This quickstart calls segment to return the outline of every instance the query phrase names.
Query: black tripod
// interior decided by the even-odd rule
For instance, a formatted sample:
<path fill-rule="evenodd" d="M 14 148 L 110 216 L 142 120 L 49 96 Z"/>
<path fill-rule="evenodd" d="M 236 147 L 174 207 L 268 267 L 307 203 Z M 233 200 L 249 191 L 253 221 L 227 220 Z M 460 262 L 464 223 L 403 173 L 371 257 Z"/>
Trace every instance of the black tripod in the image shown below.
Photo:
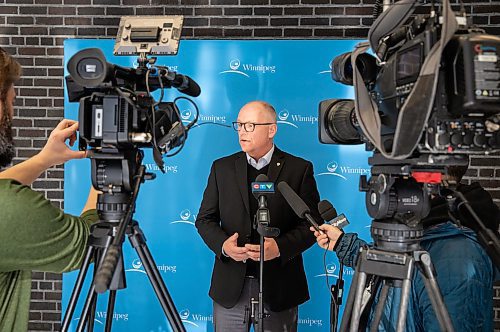
<path fill-rule="evenodd" d="M 434 271 L 429 254 L 418 247 L 423 233 L 422 226 L 412 228 L 402 224 L 379 222 L 373 222 L 371 230 L 377 249 L 367 248 L 361 250 L 359 256 L 353 281 L 350 289 L 341 323 L 340 331 L 348 331 L 355 332 L 359 331 L 360 320 L 364 305 L 365 288 L 368 275 L 381 277 L 382 283 L 379 300 L 375 308 L 375 315 L 369 331 L 377 331 L 383 312 L 388 293 L 390 287 L 401 287 L 401 298 L 396 331 L 403 332 L 405 327 L 411 281 L 416 265 L 423 278 L 424 284 L 429 296 L 434 311 L 442 331 L 454 331 L 449 315 L 439 290 Z M 378 293 L 374 289 L 373 294 Z"/>
<path fill-rule="evenodd" d="M 185 328 L 159 272 L 152 256 L 147 246 L 145 237 L 137 222 L 132 219 L 136 201 L 141 183 L 143 183 L 146 177 L 151 178 L 153 174 L 145 174 L 145 168 L 142 164 L 133 178 L 133 193 L 116 193 L 112 194 L 105 192 L 99 195 L 98 209 L 100 217 L 105 220 L 112 220 L 112 222 L 105 221 L 94 224 L 91 230 L 86 254 L 83 262 L 64 317 L 61 331 L 67 331 L 73 315 L 91 260 L 95 262 L 93 280 L 87 295 L 80 319 L 78 324 L 77 331 L 83 331 L 86 322 L 88 331 L 93 331 L 95 312 L 97 301 L 97 293 L 103 293 L 109 288 L 110 292 L 108 302 L 105 331 L 111 330 L 116 293 L 117 289 L 122 289 L 126 287 L 122 253 L 122 244 L 124 240 L 124 235 L 127 234 L 131 244 L 138 254 L 156 294 L 173 330 L 184 332 Z M 113 160 L 118 160 L 119 167 L 127 168 L 127 161 L 115 156 Z M 94 172 L 96 167 L 96 161 L 92 159 Z M 114 161 L 107 160 L 109 166 Z M 104 158 L 111 158 L 107 154 Z"/>
<path fill-rule="evenodd" d="M 259 207 L 255 216 L 254 227 L 259 234 L 260 242 L 259 276 L 259 287 L 258 300 L 251 298 L 251 312 L 255 313 L 255 305 L 258 305 L 258 311 L 257 318 L 255 321 L 255 331 L 259 332 L 263 331 L 264 320 L 268 315 L 264 313 L 263 300 L 263 281 L 264 259 L 264 244 L 265 240 L 264 237 L 269 237 L 273 238 L 278 236 L 280 232 L 280 229 L 268 226 L 270 222 L 270 216 L 265 197 L 262 195 L 258 197 Z M 252 318 L 255 318 L 255 314 L 252 314 Z"/>

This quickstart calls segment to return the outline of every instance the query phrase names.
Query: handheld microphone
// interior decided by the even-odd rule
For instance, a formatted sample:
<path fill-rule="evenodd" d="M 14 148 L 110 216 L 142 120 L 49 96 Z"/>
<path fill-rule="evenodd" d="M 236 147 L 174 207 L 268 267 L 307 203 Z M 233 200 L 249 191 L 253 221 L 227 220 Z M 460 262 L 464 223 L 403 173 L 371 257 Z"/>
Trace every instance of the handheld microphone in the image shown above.
<path fill-rule="evenodd" d="M 316 222 L 310 214 L 310 210 L 306 204 L 295 192 L 286 182 L 282 181 L 277 185 L 278 189 L 281 193 L 289 205 L 293 210 L 300 218 L 305 219 L 311 224 L 316 231 L 322 232 Z"/>
<path fill-rule="evenodd" d="M 331 203 L 327 200 L 323 200 L 318 203 L 318 209 L 321 216 L 323 220 L 331 225 L 341 229 L 348 225 L 349 223 L 348 219 L 342 214 L 338 215 L 336 210 Z"/>
<path fill-rule="evenodd" d="M 274 183 L 269 181 L 268 177 L 264 174 L 260 174 L 256 177 L 255 182 L 251 182 L 251 187 L 252 193 L 259 203 L 259 208 L 263 208 L 267 207 L 267 196 L 275 193 Z"/>

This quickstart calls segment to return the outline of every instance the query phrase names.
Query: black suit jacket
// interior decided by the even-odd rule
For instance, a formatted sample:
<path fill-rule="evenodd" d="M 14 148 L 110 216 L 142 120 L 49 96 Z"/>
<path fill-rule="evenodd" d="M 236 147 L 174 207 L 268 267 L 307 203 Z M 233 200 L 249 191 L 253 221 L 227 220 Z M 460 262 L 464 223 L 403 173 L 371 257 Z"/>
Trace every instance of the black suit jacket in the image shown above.
<path fill-rule="evenodd" d="M 242 246 L 250 240 L 251 229 L 254 216 L 250 216 L 249 211 L 249 193 L 247 181 L 247 160 L 244 151 L 213 161 L 207 185 L 196 221 L 196 227 L 203 240 L 216 255 L 209 294 L 214 301 L 227 308 L 234 306 L 240 297 L 246 272 L 246 264 L 222 255 L 222 246 L 225 240 L 234 233 L 239 233 L 238 245 Z M 309 296 L 301 253 L 315 243 L 314 235 L 310 232 L 308 223 L 297 216 L 289 206 L 280 193 L 276 193 L 268 198 L 268 205 L 271 220 L 270 226 L 280 228 L 280 235 L 275 239 L 280 251 L 280 257 L 264 262 L 264 301 L 274 311 L 281 311 L 298 305 L 308 300 Z M 317 208 L 319 197 L 313 173 L 312 163 L 301 158 L 296 157 L 275 148 L 268 170 L 268 179 L 276 184 L 285 180 L 309 206 L 315 219 L 321 221 Z"/>

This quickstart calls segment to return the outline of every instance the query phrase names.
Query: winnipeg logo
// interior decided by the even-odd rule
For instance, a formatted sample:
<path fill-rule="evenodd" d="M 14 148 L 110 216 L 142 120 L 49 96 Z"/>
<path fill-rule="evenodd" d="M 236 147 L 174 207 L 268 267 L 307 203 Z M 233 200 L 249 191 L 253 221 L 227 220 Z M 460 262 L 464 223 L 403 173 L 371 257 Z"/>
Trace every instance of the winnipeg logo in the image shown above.
<path fill-rule="evenodd" d="M 248 77 L 250 76 L 248 74 L 244 72 L 239 70 L 241 63 L 239 59 L 232 59 L 229 64 L 230 70 L 221 71 L 219 74 L 223 74 L 232 73 L 242 75 Z"/>
<path fill-rule="evenodd" d="M 137 258 L 132 261 L 132 269 L 128 269 L 124 271 L 129 272 L 137 272 L 145 274 L 147 273 L 142 269 L 142 263 L 140 259 L 138 258 Z"/>
<path fill-rule="evenodd" d="M 179 312 L 179 315 L 183 323 L 186 323 L 192 325 L 196 327 L 199 327 L 196 323 L 190 320 L 189 319 L 190 315 L 190 311 L 188 309 L 184 309 Z"/>
<path fill-rule="evenodd" d="M 203 123 L 207 123 L 208 122 L 213 123 L 224 124 L 227 122 L 226 117 L 225 115 L 221 115 L 203 114 L 200 113 L 198 116 L 198 120 L 194 127 L 196 127 Z M 186 125 L 193 121 L 195 117 L 195 115 L 193 111 L 189 109 L 186 109 L 180 113 L 181 117 L 181 120 L 184 125 Z"/>
<path fill-rule="evenodd" d="M 332 263 L 326 265 L 326 269 L 325 271 L 326 273 L 316 275 L 315 277 L 334 277 L 338 278 L 338 274 L 335 274 L 335 272 L 337 269 L 337 268 L 336 264 Z"/>
<path fill-rule="evenodd" d="M 338 173 L 337 172 L 338 167 L 339 167 L 336 161 L 331 161 L 333 162 L 328 163 L 327 168 L 326 166 L 328 172 L 320 173 L 319 172 L 318 176 L 326 175 L 330 175 L 339 177 L 345 180 L 347 180 L 348 179 L 344 176 Z"/>
<path fill-rule="evenodd" d="M 242 75 L 249 78 L 250 77 L 246 72 L 254 72 L 264 74 L 270 73 L 273 74 L 276 72 L 276 66 L 271 65 L 259 64 L 257 65 L 253 64 L 243 63 L 238 59 L 232 59 L 229 63 L 229 70 L 219 72 L 219 74 L 226 74 L 231 73 L 235 74 Z"/>
<path fill-rule="evenodd" d="M 291 122 L 287 121 L 290 115 L 289 111 L 287 109 L 283 109 L 282 111 L 278 113 L 278 119 L 280 119 L 276 122 L 279 123 L 284 124 L 292 126 L 296 128 L 298 128 L 299 127 L 295 124 Z"/>
<path fill-rule="evenodd" d="M 192 212 L 188 209 L 185 209 L 181 211 L 179 215 L 180 219 L 179 220 L 175 220 L 169 223 L 172 224 L 183 223 L 192 225 L 194 226 L 195 225 L 196 215 L 191 213 Z"/>
<path fill-rule="evenodd" d="M 187 110 L 183 110 L 180 115 L 181 115 L 182 122 L 186 124 L 190 122 L 194 119 L 192 116 L 193 114 L 191 110 L 189 109 L 185 109 Z"/>
<path fill-rule="evenodd" d="M 331 74 L 332 70 L 332 62 L 330 62 L 329 64 L 329 68 L 328 70 L 324 70 L 317 73 L 319 74 Z"/>
<path fill-rule="evenodd" d="M 356 167 L 345 166 L 341 166 L 335 161 L 331 161 L 326 167 L 328 172 L 320 173 L 319 172 L 318 176 L 325 175 L 330 175 L 339 177 L 345 180 L 347 180 L 347 178 L 342 174 L 363 175 L 369 175 L 370 173 L 370 169 L 368 168 Z"/>

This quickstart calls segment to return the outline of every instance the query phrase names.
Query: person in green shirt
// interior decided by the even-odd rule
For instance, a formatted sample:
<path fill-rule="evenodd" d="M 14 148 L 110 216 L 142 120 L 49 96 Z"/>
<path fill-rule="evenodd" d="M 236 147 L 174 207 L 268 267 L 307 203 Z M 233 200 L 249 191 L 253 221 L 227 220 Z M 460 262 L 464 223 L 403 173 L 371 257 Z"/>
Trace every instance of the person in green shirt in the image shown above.
<path fill-rule="evenodd" d="M 69 215 L 52 205 L 43 195 L 32 190 L 29 186 L 47 169 L 72 159 L 86 158 L 85 151 L 73 151 L 66 144 L 66 140 L 71 146 L 75 142 L 78 123 L 71 120 L 62 120 L 51 133 L 44 148 L 32 158 L 0 172 L 0 331 L 27 331 L 31 290 L 31 276 L 32 270 L 60 273 L 79 268 L 83 260 L 91 224 L 99 220 L 96 211 L 97 191 L 91 188 L 87 202 L 80 217 Z M 13 105 L 15 98 L 14 82 L 20 77 L 21 67 L 8 53 L 0 48 L 0 169 L 8 166 L 15 154 L 12 131 Z"/>

